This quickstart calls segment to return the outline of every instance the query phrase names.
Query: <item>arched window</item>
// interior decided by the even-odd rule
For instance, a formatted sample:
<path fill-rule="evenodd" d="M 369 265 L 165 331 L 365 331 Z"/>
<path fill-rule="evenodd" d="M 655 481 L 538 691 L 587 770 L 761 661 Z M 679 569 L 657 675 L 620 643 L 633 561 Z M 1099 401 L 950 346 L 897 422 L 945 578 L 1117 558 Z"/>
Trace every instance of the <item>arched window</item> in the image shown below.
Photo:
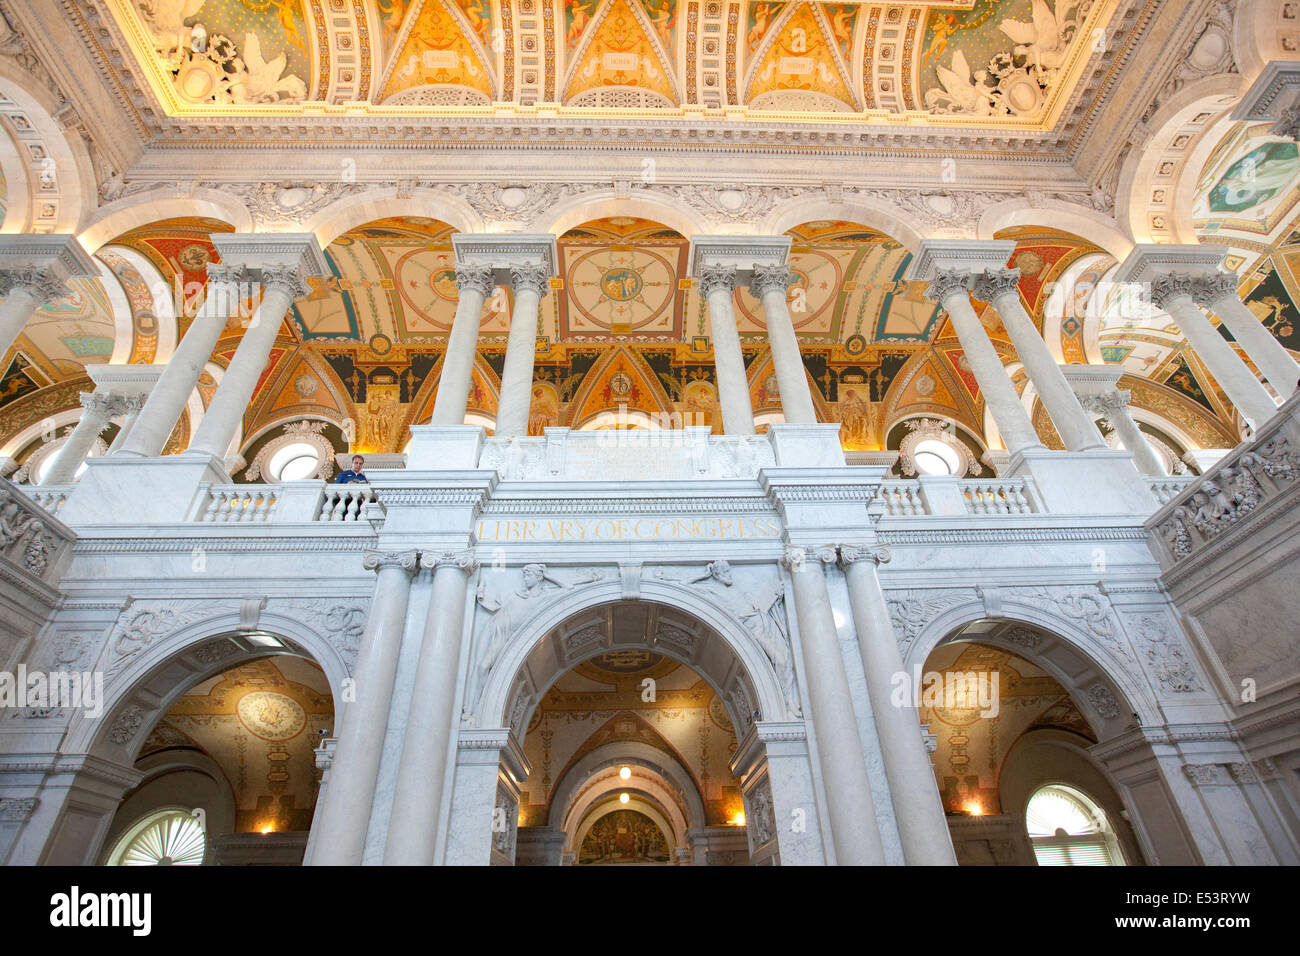
<path fill-rule="evenodd" d="M 296 442 L 282 447 L 272 455 L 267 470 L 269 477 L 276 482 L 299 480 L 313 477 L 320 465 L 320 452 L 314 445 L 303 442 Z"/>
<path fill-rule="evenodd" d="M 1026 824 L 1038 866 L 1118 866 L 1125 865 L 1116 837 L 1103 810 L 1091 799 L 1074 788 L 1054 784 L 1040 788 L 1031 796 L 1026 809 Z"/>
<path fill-rule="evenodd" d="M 178 808 L 167 808 L 150 813 L 130 827 L 117 842 L 109 856 L 107 866 L 202 865 L 206 851 L 206 835 L 201 819 L 189 811 Z"/>

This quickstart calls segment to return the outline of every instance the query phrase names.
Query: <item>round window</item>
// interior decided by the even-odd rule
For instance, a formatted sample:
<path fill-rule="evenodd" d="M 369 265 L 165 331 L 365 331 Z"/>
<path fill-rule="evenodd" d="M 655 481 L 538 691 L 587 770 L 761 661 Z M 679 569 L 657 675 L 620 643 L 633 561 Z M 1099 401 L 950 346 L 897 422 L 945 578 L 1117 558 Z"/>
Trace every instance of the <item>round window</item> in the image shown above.
<path fill-rule="evenodd" d="M 960 461 L 956 451 L 945 443 L 937 439 L 925 439 L 918 442 L 913 454 L 917 470 L 923 474 L 934 475 L 952 475 L 958 472 Z"/>
<path fill-rule="evenodd" d="M 312 444 L 296 442 L 284 446 L 272 456 L 267 470 L 271 479 L 275 481 L 290 481 L 310 478 L 315 474 L 320 464 L 318 451 Z"/>

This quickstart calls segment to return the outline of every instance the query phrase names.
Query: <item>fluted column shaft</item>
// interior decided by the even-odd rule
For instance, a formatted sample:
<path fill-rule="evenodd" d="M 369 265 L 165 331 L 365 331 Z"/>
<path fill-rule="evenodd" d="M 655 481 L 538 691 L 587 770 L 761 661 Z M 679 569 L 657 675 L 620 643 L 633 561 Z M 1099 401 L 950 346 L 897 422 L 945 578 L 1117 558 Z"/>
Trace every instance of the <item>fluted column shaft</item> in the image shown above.
<path fill-rule="evenodd" d="M 454 705 L 468 578 L 478 568 L 471 550 L 457 553 L 421 554 L 421 565 L 434 569 L 433 591 L 413 684 L 383 863 L 390 865 L 433 865 L 439 816 L 447 777 L 447 754 L 455 724 Z"/>
<path fill-rule="evenodd" d="M 894 676 L 903 673 L 903 661 L 876 568 L 877 563 L 890 559 L 887 547 L 843 546 L 839 548 L 845 574 L 872 711 L 906 863 L 910 865 L 957 865 L 951 839 L 933 768 L 921 734 L 919 716 L 914 701 L 901 705 L 893 700 Z"/>
<path fill-rule="evenodd" d="M 1193 296 L 1198 305 L 1207 308 L 1220 318 L 1275 391 L 1285 400 L 1295 391 L 1300 380 L 1300 366 L 1281 343 L 1243 303 L 1236 292 L 1237 277 L 1229 272 L 1207 277 L 1197 283 Z"/>
<path fill-rule="evenodd" d="M 536 337 L 539 303 L 548 286 L 549 278 L 546 268 L 541 265 L 523 265 L 510 268 L 514 302 L 502 376 L 495 433 L 495 437 L 522 437 L 527 435 L 536 348 Z"/>
<path fill-rule="evenodd" d="M 714 354 L 719 406 L 723 421 L 723 430 L 725 434 L 750 435 L 755 433 L 752 408 L 741 346 L 733 308 L 733 296 L 736 279 L 734 267 L 721 265 L 703 267 L 699 280 L 701 294 L 707 302 Z"/>
<path fill-rule="evenodd" d="M 76 427 L 56 452 L 40 484 L 53 486 L 69 484 L 75 479 L 77 470 L 85 460 L 96 439 L 108 424 L 114 414 L 120 414 L 124 407 L 122 400 L 108 394 L 93 392 L 81 393 L 80 400 L 84 410 Z"/>
<path fill-rule="evenodd" d="M 241 286 L 250 281 L 246 270 L 237 266 L 223 266 L 210 263 L 207 268 L 209 280 L 204 303 L 153 387 L 129 434 L 117 453 L 124 455 L 155 457 L 160 455 L 199 380 L 235 304 Z"/>
<path fill-rule="evenodd" d="M 477 348 L 482 312 L 485 300 L 496 289 L 491 266 L 459 263 L 456 267 L 456 282 L 459 295 L 457 307 L 443 360 L 431 422 L 435 425 L 458 425 L 464 422 L 472 380 L 472 371 Z"/>
<path fill-rule="evenodd" d="M 790 281 L 790 268 L 784 265 L 755 265 L 750 287 L 751 294 L 761 302 L 785 421 L 791 423 L 815 423 L 817 418 L 787 300 L 787 292 Z"/>
<path fill-rule="evenodd" d="M 1236 407 L 1253 426 L 1258 428 L 1275 413 L 1276 407 L 1269 394 L 1197 305 L 1192 296 L 1198 291 L 1196 277 L 1175 273 L 1158 276 L 1151 285 L 1149 294 L 1152 302 L 1172 317 L 1192 347 Z"/>
<path fill-rule="evenodd" d="M 207 454 L 223 460 L 250 403 L 286 314 L 295 298 L 308 294 L 308 287 L 295 268 L 274 267 L 263 270 L 264 295 L 190 443 L 189 451 Z"/>
<path fill-rule="evenodd" d="M 411 577 L 416 565 L 416 551 L 389 552 L 366 551 L 364 567 L 378 572 L 374 595 L 361 644 L 355 674 L 356 698 L 346 706 L 328 781 L 318 808 L 311 863 L 315 865 L 359 865 L 362 859 L 378 776 L 408 605 Z"/>
<path fill-rule="evenodd" d="M 1162 476 L 1166 474 L 1164 466 L 1140 430 L 1129 409 L 1131 393 L 1126 390 L 1115 390 L 1104 394 L 1089 396 L 1083 399 L 1085 408 L 1106 418 L 1115 429 L 1124 448 L 1133 455 L 1135 466 L 1142 475 Z"/>
<path fill-rule="evenodd" d="M 975 277 L 973 291 L 976 296 L 992 303 L 1066 448 L 1072 452 L 1106 447 L 1103 437 L 1083 408 L 1020 299 L 1018 284 L 1020 273 L 1018 268 L 987 271 Z"/>
<path fill-rule="evenodd" d="M 968 285 L 969 273 L 941 269 L 930 284 L 926 295 L 940 303 L 948 313 L 963 350 L 1007 450 L 1012 454 L 1041 445 L 1013 384 L 998 354 L 970 303 Z"/>
<path fill-rule="evenodd" d="M 885 862 L 865 760 L 823 570 L 835 561 L 834 548 L 822 548 L 810 553 L 798 546 L 787 549 L 782 563 L 791 571 L 808 694 L 836 859 L 839 865 L 879 865 Z"/>

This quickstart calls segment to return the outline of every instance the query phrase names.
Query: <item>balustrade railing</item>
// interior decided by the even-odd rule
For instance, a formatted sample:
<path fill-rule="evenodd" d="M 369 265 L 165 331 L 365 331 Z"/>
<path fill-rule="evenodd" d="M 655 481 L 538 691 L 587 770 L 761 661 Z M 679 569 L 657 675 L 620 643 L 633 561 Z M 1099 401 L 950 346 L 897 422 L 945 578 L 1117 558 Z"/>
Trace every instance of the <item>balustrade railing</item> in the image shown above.
<path fill-rule="evenodd" d="M 979 479 L 964 481 L 962 490 L 968 513 L 979 515 L 1032 514 L 1036 510 L 1028 495 L 1024 479 L 1015 478 L 989 480 Z"/>
<path fill-rule="evenodd" d="M 923 515 L 927 513 L 926 506 L 922 498 L 918 482 L 911 480 L 890 480 L 882 483 L 878 491 L 876 500 L 884 503 L 884 516 L 906 516 Z"/>
<path fill-rule="evenodd" d="M 238 485 L 214 486 L 209 487 L 207 506 L 203 511 L 200 520 L 207 523 L 228 523 L 265 522 L 270 521 L 278 500 L 277 485 Z"/>
<path fill-rule="evenodd" d="M 366 505 L 377 500 L 375 492 L 368 484 L 348 484 L 346 485 L 325 485 L 321 497 L 320 503 L 312 520 L 322 522 L 356 522 L 365 518 Z"/>
<path fill-rule="evenodd" d="M 1198 479 L 1195 475 L 1187 474 L 1183 475 L 1163 476 L 1147 476 L 1147 483 L 1160 505 L 1164 505 L 1176 497 L 1191 484 Z"/>

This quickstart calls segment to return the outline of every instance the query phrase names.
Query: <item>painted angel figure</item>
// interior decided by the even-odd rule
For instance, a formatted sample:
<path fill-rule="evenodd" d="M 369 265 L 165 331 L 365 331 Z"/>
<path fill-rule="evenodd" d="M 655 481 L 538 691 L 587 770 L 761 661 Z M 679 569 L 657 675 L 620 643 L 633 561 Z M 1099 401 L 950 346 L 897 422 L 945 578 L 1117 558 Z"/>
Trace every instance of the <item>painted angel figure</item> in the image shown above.
<path fill-rule="evenodd" d="M 532 602 L 549 590 L 548 586 L 562 588 L 569 586 L 548 575 L 545 564 L 534 563 L 523 566 L 523 584 L 510 595 L 499 601 L 492 599 L 487 593 L 485 580 L 480 578 L 476 596 L 478 604 L 494 616 L 481 637 L 483 649 L 471 674 L 472 685 L 466 697 L 463 718 L 468 719 L 477 713 L 479 699 L 486 684 L 487 678 L 504 649 L 530 611 Z"/>

